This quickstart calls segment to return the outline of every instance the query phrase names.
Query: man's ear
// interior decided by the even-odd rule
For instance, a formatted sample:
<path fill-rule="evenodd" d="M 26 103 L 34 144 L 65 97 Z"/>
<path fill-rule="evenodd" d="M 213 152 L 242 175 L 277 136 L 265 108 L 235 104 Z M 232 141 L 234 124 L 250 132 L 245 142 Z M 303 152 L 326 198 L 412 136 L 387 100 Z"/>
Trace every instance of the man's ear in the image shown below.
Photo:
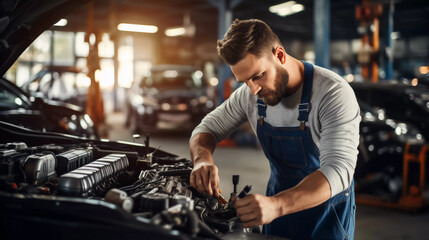
<path fill-rule="evenodd" d="M 286 53 L 283 47 L 279 46 L 275 47 L 274 51 L 274 55 L 276 59 L 280 61 L 281 64 L 284 64 L 286 61 Z"/>

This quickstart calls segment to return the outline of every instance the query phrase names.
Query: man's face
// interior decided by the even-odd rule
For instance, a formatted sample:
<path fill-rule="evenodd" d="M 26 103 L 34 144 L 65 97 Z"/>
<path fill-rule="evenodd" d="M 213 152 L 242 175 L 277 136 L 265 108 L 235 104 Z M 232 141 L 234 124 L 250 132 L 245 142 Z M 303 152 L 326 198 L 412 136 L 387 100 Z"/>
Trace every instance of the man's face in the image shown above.
<path fill-rule="evenodd" d="M 287 90 L 287 85 L 289 78 L 287 70 L 282 67 L 278 61 L 276 61 L 274 55 L 258 57 L 253 54 L 248 53 L 243 59 L 236 64 L 231 66 L 231 69 L 239 82 L 245 82 L 253 95 L 257 95 L 267 104 L 273 106 L 279 103 Z"/>

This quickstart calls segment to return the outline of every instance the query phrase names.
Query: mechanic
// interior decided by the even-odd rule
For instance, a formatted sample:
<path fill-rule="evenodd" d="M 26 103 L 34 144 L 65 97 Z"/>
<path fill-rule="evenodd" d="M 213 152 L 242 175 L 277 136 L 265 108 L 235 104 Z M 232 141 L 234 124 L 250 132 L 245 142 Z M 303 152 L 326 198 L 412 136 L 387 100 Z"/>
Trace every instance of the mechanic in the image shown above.
<path fill-rule="evenodd" d="M 209 195 L 218 195 L 219 187 L 218 169 L 213 160 L 213 152 L 217 143 L 226 137 L 243 123 L 249 121 L 270 164 L 271 172 L 267 188 L 267 196 L 252 193 L 234 203 L 243 227 L 250 227 L 264 224 L 264 233 L 295 239 L 354 239 L 355 211 L 353 176 L 357 159 L 359 136 L 360 110 L 354 92 L 346 81 L 332 71 L 298 60 L 287 54 L 279 39 L 266 23 L 256 19 L 250 20 L 235 20 L 225 35 L 217 44 L 218 53 L 230 67 L 237 80 L 246 84 L 241 86 L 222 104 L 206 116 L 193 132 L 190 141 L 191 156 L 194 166 L 190 180 L 191 185 L 200 191 Z"/>

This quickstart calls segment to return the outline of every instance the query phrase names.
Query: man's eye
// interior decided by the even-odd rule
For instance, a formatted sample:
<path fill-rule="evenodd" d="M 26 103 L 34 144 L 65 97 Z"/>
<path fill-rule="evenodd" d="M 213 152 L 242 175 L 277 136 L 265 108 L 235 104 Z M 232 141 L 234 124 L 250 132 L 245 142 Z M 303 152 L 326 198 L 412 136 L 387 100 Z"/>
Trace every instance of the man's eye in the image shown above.
<path fill-rule="evenodd" d="M 262 78 L 264 75 L 264 73 L 263 73 L 259 75 L 254 77 L 253 80 L 257 80 Z"/>

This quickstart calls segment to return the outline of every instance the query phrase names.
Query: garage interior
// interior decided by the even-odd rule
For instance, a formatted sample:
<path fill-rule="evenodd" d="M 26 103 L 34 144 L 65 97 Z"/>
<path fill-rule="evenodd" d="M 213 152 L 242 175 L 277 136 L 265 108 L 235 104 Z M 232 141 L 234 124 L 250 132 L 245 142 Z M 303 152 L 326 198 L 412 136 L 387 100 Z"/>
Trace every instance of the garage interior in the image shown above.
<path fill-rule="evenodd" d="M 99 138 L 142 143 L 150 136 L 150 146 L 190 159 L 189 140 L 192 130 L 206 114 L 226 100 L 239 85 L 228 67 L 216 53 L 216 40 L 221 39 L 234 19 L 260 19 L 266 22 L 279 37 L 288 53 L 294 57 L 333 70 L 353 86 L 358 97 L 370 110 L 361 109 L 363 122 L 375 118 L 392 127 L 393 136 L 387 133 L 385 138 L 394 138 L 399 144 L 395 147 L 385 145 L 384 130 L 373 133 L 381 138 L 380 142 L 372 143 L 373 138 L 361 124 L 361 139 L 367 143 L 358 150 L 367 154 L 357 159 L 363 164 L 383 158 L 380 164 L 373 166 L 372 172 L 361 172 L 362 194 L 357 199 L 355 239 L 426 239 L 429 220 L 428 201 L 429 163 L 426 159 L 429 137 L 425 137 L 426 124 L 429 128 L 429 0 L 297 0 L 293 1 L 271 0 L 262 1 L 234 0 L 93 0 L 76 9 L 38 37 L 17 60 L 4 77 L 31 94 L 42 92 L 44 98 L 63 101 L 78 105 L 84 109 L 96 126 Z M 265 194 L 270 171 L 268 162 L 250 127 L 245 125 L 227 139 L 219 143 L 214 155 L 219 171 L 221 190 L 226 193 L 233 192 L 232 175 L 240 175 L 240 186 L 253 185 L 252 193 Z M 163 99 L 155 99 L 159 89 L 153 94 L 147 86 L 153 83 L 158 71 L 177 77 L 191 72 L 195 85 L 180 95 Z M 416 106 L 407 106 L 407 102 L 397 103 L 393 100 L 386 100 L 386 106 L 370 101 L 377 98 L 369 94 L 390 98 L 379 89 L 390 89 L 389 84 L 401 84 L 413 90 L 400 92 L 397 87 L 388 91 L 395 92 L 392 98 L 396 100 L 404 96 L 409 101 L 418 100 Z M 154 117 L 152 108 L 155 103 L 165 113 Z M 387 108 L 393 104 L 402 110 L 401 116 Z M 390 166 L 384 161 L 394 158 L 398 161 Z M 376 85 L 372 94 L 365 85 Z M 419 108 L 412 113 L 411 108 Z"/>

